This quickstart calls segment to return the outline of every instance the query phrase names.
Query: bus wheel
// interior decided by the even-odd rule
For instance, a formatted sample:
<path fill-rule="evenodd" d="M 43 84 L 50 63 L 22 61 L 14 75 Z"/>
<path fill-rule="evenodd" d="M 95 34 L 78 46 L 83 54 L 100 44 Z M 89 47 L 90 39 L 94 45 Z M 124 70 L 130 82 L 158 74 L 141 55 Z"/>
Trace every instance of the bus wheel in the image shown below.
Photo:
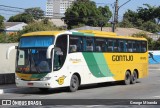
<path fill-rule="evenodd" d="M 43 92 L 47 92 L 49 88 L 39 88 L 39 90 Z"/>
<path fill-rule="evenodd" d="M 70 92 L 74 92 L 78 90 L 79 84 L 79 80 L 77 76 L 75 75 L 73 75 L 70 82 L 69 90 Z"/>
<path fill-rule="evenodd" d="M 134 71 L 131 77 L 131 83 L 134 84 L 137 82 L 138 76 L 136 71 Z"/>
<path fill-rule="evenodd" d="M 129 71 L 126 71 L 124 83 L 125 85 L 129 85 L 131 81 L 131 75 Z"/>

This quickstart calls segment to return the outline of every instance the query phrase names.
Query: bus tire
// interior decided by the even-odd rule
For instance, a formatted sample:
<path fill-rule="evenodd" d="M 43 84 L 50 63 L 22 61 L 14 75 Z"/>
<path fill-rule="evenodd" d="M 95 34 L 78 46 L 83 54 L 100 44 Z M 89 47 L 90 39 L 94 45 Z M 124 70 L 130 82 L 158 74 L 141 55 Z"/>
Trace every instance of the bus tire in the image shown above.
<path fill-rule="evenodd" d="M 79 77 L 78 79 L 77 75 L 72 75 L 70 83 L 69 90 L 70 92 L 74 92 L 78 90 L 79 85 L 80 81 L 79 83 Z"/>
<path fill-rule="evenodd" d="M 134 71 L 131 77 L 131 84 L 135 84 L 137 82 L 138 76 L 136 71 L 134 69 Z"/>
<path fill-rule="evenodd" d="M 40 88 L 38 89 L 42 92 L 47 92 L 49 88 Z"/>
<path fill-rule="evenodd" d="M 129 85 L 131 82 L 131 75 L 129 71 L 126 71 L 124 82 L 124 85 Z"/>

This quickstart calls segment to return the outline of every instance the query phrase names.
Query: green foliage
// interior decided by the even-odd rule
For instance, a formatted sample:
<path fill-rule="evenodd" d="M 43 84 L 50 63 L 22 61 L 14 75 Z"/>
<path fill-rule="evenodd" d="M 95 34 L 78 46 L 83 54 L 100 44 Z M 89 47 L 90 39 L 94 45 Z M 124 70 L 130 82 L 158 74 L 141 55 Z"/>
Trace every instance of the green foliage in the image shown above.
<path fill-rule="evenodd" d="M 44 19 L 44 20 L 36 22 L 30 23 L 26 26 L 25 27 L 25 28 L 17 33 L 10 35 L 9 35 L 5 33 L 1 33 L 0 36 L 0 43 L 13 43 L 18 42 L 20 37 L 21 37 L 22 34 L 31 32 L 40 31 L 48 31 L 52 30 L 50 31 L 55 30 L 63 30 L 63 28 L 59 27 L 61 28 L 58 28 L 46 19 Z"/>
<path fill-rule="evenodd" d="M 118 26 L 126 28 L 130 28 L 134 27 L 132 23 L 127 19 L 124 19 L 122 23 L 121 21 L 118 25 Z"/>
<path fill-rule="evenodd" d="M 9 35 L 5 33 L 1 33 L 0 36 L 0 43 L 15 43 L 19 41 L 20 35 L 18 34 Z"/>
<path fill-rule="evenodd" d="M 5 19 L 4 17 L 0 15 L 0 29 L 3 29 L 4 28 L 4 24 L 3 23 Z"/>
<path fill-rule="evenodd" d="M 29 8 L 25 10 L 25 13 L 30 15 L 36 20 L 43 19 L 44 17 L 44 11 L 38 7 L 34 7 L 36 8 Z"/>
<path fill-rule="evenodd" d="M 160 27 L 155 23 L 151 21 L 146 21 L 148 22 L 144 22 L 142 26 L 139 28 L 149 32 L 154 32 L 155 33 L 160 31 Z"/>
<path fill-rule="evenodd" d="M 35 21 L 33 20 L 37 20 L 45 18 L 44 17 L 44 11 L 39 8 L 35 7 L 37 8 L 30 8 L 26 9 L 24 13 L 18 14 L 14 16 L 11 16 L 8 21 L 9 22 L 20 22 L 31 23 Z"/>
<path fill-rule="evenodd" d="M 20 14 L 14 16 L 11 16 L 8 21 L 9 22 L 21 22 L 30 23 L 34 21 L 32 15 L 24 13 Z"/>
<path fill-rule="evenodd" d="M 78 1 L 74 3 L 71 7 L 67 9 L 65 13 L 65 17 L 61 19 L 64 19 L 64 22 L 68 25 L 68 29 L 70 29 L 74 27 L 75 26 L 81 25 L 98 26 L 104 26 L 108 21 L 111 17 L 112 16 L 111 11 L 110 11 L 108 6 L 102 7 L 97 8 L 95 2 L 93 2 L 89 0 L 78 0 Z"/>
<path fill-rule="evenodd" d="M 22 34 L 31 32 L 40 31 L 44 31 L 55 30 L 59 30 L 59 28 L 58 28 L 54 25 L 52 25 L 54 24 L 48 21 L 47 24 L 45 20 L 43 20 L 39 22 L 34 22 L 29 24 L 26 26 L 25 27 L 22 31 L 19 32 Z"/>
<path fill-rule="evenodd" d="M 145 30 L 149 32 L 153 32 L 154 33 L 160 31 L 160 24 L 159 26 L 160 18 L 160 5 L 159 7 L 151 6 L 148 4 L 144 4 L 145 7 L 139 7 L 136 12 L 129 10 L 124 14 L 123 19 L 123 20 L 120 25 L 122 27 L 130 27 L 131 24 L 133 28 L 134 27 L 144 30 Z"/>

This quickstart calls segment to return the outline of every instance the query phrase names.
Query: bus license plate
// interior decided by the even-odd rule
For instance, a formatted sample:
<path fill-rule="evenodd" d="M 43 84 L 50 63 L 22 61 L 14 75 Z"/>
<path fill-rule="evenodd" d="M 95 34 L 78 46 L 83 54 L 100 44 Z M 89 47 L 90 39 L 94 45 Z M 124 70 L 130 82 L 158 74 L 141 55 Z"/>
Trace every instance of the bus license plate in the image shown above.
<path fill-rule="evenodd" d="M 29 86 L 33 86 L 33 83 L 28 83 Z"/>

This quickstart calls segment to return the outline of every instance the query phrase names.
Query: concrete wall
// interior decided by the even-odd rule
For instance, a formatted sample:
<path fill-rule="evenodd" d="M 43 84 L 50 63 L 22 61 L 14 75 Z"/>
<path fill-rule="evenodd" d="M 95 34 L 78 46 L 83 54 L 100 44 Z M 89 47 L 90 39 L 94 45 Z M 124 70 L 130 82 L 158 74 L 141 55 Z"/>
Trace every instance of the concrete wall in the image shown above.
<path fill-rule="evenodd" d="M 17 43 L 11 43 L 7 44 L 9 43 L 2 44 L 1 42 L 0 47 L 0 84 L 8 84 L 16 82 L 14 81 L 15 79 L 14 72 L 15 74 L 15 62 L 16 52 L 14 49 L 10 54 L 10 58 L 8 61 L 6 58 L 6 53 L 7 49 L 11 46 L 18 45 Z"/>

